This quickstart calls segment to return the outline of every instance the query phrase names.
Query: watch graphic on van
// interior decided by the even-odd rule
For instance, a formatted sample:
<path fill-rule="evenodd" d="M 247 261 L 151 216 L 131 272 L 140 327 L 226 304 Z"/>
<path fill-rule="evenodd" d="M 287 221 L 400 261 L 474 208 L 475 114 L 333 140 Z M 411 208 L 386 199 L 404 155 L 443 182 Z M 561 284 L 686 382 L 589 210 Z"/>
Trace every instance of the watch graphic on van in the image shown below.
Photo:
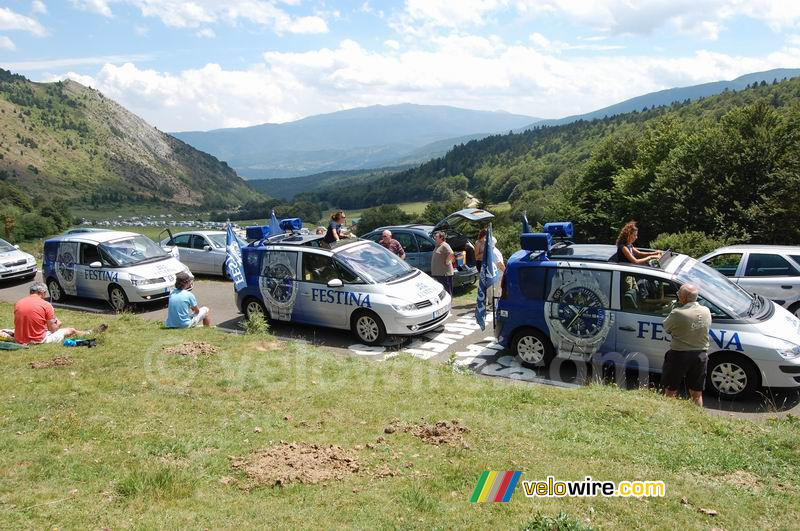
<path fill-rule="evenodd" d="M 607 338 L 613 319 L 613 314 L 609 310 L 609 300 L 594 275 L 588 271 L 577 271 L 573 269 L 559 268 L 551 280 L 551 289 L 545 307 L 545 315 L 551 331 L 551 338 L 558 350 L 566 349 L 590 356 L 596 352 Z"/>
<path fill-rule="evenodd" d="M 281 263 L 276 263 L 269 265 L 265 276 L 261 278 L 261 289 L 265 305 L 272 318 L 286 321 L 290 320 L 296 296 L 296 291 L 294 287 L 294 272 L 289 265 Z"/>

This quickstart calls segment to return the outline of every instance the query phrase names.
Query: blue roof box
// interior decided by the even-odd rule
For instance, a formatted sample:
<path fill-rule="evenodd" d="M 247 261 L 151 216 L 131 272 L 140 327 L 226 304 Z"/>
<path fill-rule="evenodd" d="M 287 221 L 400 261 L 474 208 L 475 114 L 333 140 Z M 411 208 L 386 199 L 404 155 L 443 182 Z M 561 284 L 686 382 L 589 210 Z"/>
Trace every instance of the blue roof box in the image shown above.
<path fill-rule="evenodd" d="M 545 252 L 549 251 L 552 245 L 552 236 L 548 233 L 525 233 L 520 236 L 520 242 L 522 250 L 530 251 Z"/>
<path fill-rule="evenodd" d="M 299 218 L 288 218 L 280 221 L 280 228 L 285 231 L 299 231 L 302 227 L 302 220 Z"/>
<path fill-rule="evenodd" d="M 551 235 L 555 238 L 571 238 L 573 235 L 573 226 L 572 222 L 553 222 L 544 224 L 544 232 Z"/>
<path fill-rule="evenodd" d="M 263 226 L 250 226 L 246 227 L 245 231 L 247 240 L 259 240 L 267 238 L 270 234 L 270 228 L 267 224 Z"/>

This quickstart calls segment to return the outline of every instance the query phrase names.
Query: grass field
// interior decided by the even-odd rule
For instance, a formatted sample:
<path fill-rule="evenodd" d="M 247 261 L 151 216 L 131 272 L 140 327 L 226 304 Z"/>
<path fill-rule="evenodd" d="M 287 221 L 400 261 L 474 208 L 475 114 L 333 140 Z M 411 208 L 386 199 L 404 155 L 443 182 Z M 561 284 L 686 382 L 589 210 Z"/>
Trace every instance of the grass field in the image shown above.
<path fill-rule="evenodd" d="M 0 425 L 0 520 L 5 528 L 234 528 L 269 527 L 380 528 L 521 528 L 534 520 L 540 529 L 550 529 L 543 520 L 565 513 L 558 522 L 600 528 L 795 528 L 800 514 L 800 456 L 798 446 L 800 423 L 796 418 L 757 423 L 709 415 L 684 401 L 668 400 L 648 391 L 623 391 L 595 385 L 575 390 L 514 384 L 507 380 L 481 378 L 402 355 L 383 363 L 335 356 L 307 345 L 281 342 L 269 336 L 233 335 L 211 330 L 166 331 L 135 316 L 108 317 L 63 311 L 60 316 L 69 325 L 88 327 L 107 319 L 111 328 L 95 350 L 45 346 L 0 354 L 0 391 L 4 399 Z M 482 470 L 521 470 L 523 480 L 558 479 L 661 480 L 667 485 L 665 498 L 525 498 L 520 484 L 509 504 L 468 503 Z M 340 446 L 351 460 L 340 477 L 314 484 L 263 482 L 273 469 L 256 467 L 264 458 L 260 450 L 279 451 L 282 442 Z M 470 430 L 453 444 L 431 445 L 401 427 L 455 418 Z M 207 354 L 196 357 L 170 354 L 165 350 L 188 341 L 205 341 Z M 28 363 L 69 355 L 72 365 L 34 370 Z M 321 460 L 297 460 L 295 472 L 319 472 L 325 463 Z M 11 306 L 0 303 L 0 328 L 11 324 Z"/>

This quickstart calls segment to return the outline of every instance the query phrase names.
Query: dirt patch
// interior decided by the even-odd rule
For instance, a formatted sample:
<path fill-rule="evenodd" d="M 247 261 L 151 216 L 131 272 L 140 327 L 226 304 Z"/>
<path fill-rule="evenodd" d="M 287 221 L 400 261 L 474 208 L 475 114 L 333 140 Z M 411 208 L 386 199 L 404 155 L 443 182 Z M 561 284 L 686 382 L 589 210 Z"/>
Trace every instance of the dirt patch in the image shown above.
<path fill-rule="evenodd" d="M 359 472 L 359 464 L 354 455 L 348 451 L 336 445 L 282 443 L 276 446 L 253 452 L 248 458 L 232 458 L 231 467 L 244 472 L 252 486 L 279 486 L 293 483 L 314 484 L 331 480 L 341 480 L 350 475 Z"/>
<path fill-rule="evenodd" d="M 762 486 L 760 480 L 752 474 L 748 472 L 739 470 L 721 477 L 722 480 L 742 488 L 745 489 L 759 491 Z"/>
<path fill-rule="evenodd" d="M 73 364 L 73 360 L 71 358 L 64 356 L 60 356 L 54 358 L 50 360 L 45 360 L 32 362 L 28 365 L 34 369 L 42 369 L 65 366 L 69 366 Z"/>
<path fill-rule="evenodd" d="M 284 349 L 285 345 L 281 342 L 276 340 L 266 340 L 252 345 L 251 348 L 259 352 L 280 352 Z"/>
<path fill-rule="evenodd" d="M 189 341 L 176 346 L 168 347 L 163 349 L 164 354 L 171 355 L 196 357 L 205 356 L 210 356 L 218 354 L 219 348 L 207 342 L 199 341 Z"/>
<path fill-rule="evenodd" d="M 396 418 L 391 424 L 384 429 L 384 433 L 389 434 L 399 431 L 405 432 L 421 439 L 425 442 L 436 446 L 445 445 L 459 446 L 466 449 L 471 448 L 464 438 L 464 434 L 471 432 L 466 426 L 462 425 L 460 420 L 456 419 L 449 421 L 443 420 L 433 423 L 407 424 L 401 424 Z"/>

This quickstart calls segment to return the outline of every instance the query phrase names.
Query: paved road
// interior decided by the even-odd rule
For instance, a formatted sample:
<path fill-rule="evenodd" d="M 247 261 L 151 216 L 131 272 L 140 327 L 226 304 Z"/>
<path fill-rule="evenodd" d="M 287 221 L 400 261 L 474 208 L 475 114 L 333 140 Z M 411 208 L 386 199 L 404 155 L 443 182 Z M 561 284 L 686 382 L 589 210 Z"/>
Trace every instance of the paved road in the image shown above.
<path fill-rule="evenodd" d="M 336 352 L 367 358 L 379 362 L 405 352 L 422 359 L 443 363 L 453 358 L 453 363 L 487 377 L 497 377 L 542 384 L 575 387 L 581 378 L 574 363 L 566 361 L 545 371 L 524 367 L 507 351 L 495 344 L 490 322 L 485 331 L 481 331 L 474 319 L 474 306 L 453 307 L 452 314 L 440 329 L 416 338 L 390 342 L 381 347 L 369 347 L 358 343 L 349 331 L 336 330 L 277 322 L 272 327 L 272 332 L 278 337 L 308 342 Z M 747 418 L 761 418 L 767 416 L 800 415 L 800 391 L 778 391 L 755 400 L 735 403 L 720 400 L 709 395 L 704 398 L 710 412 Z M 236 307 L 231 283 L 210 277 L 199 276 L 195 282 L 194 292 L 201 304 L 211 308 L 213 320 L 220 328 L 237 332 L 242 318 Z M 110 305 L 101 301 L 71 298 L 56 307 L 100 313 L 111 313 Z M 13 302 L 28 294 L 29 281 L 0 283 L 0 301 Z M 139 306 L 135 311 L 143 318 L 162 321 L 166 318 L 166 305 L 162 302 Z"/>

